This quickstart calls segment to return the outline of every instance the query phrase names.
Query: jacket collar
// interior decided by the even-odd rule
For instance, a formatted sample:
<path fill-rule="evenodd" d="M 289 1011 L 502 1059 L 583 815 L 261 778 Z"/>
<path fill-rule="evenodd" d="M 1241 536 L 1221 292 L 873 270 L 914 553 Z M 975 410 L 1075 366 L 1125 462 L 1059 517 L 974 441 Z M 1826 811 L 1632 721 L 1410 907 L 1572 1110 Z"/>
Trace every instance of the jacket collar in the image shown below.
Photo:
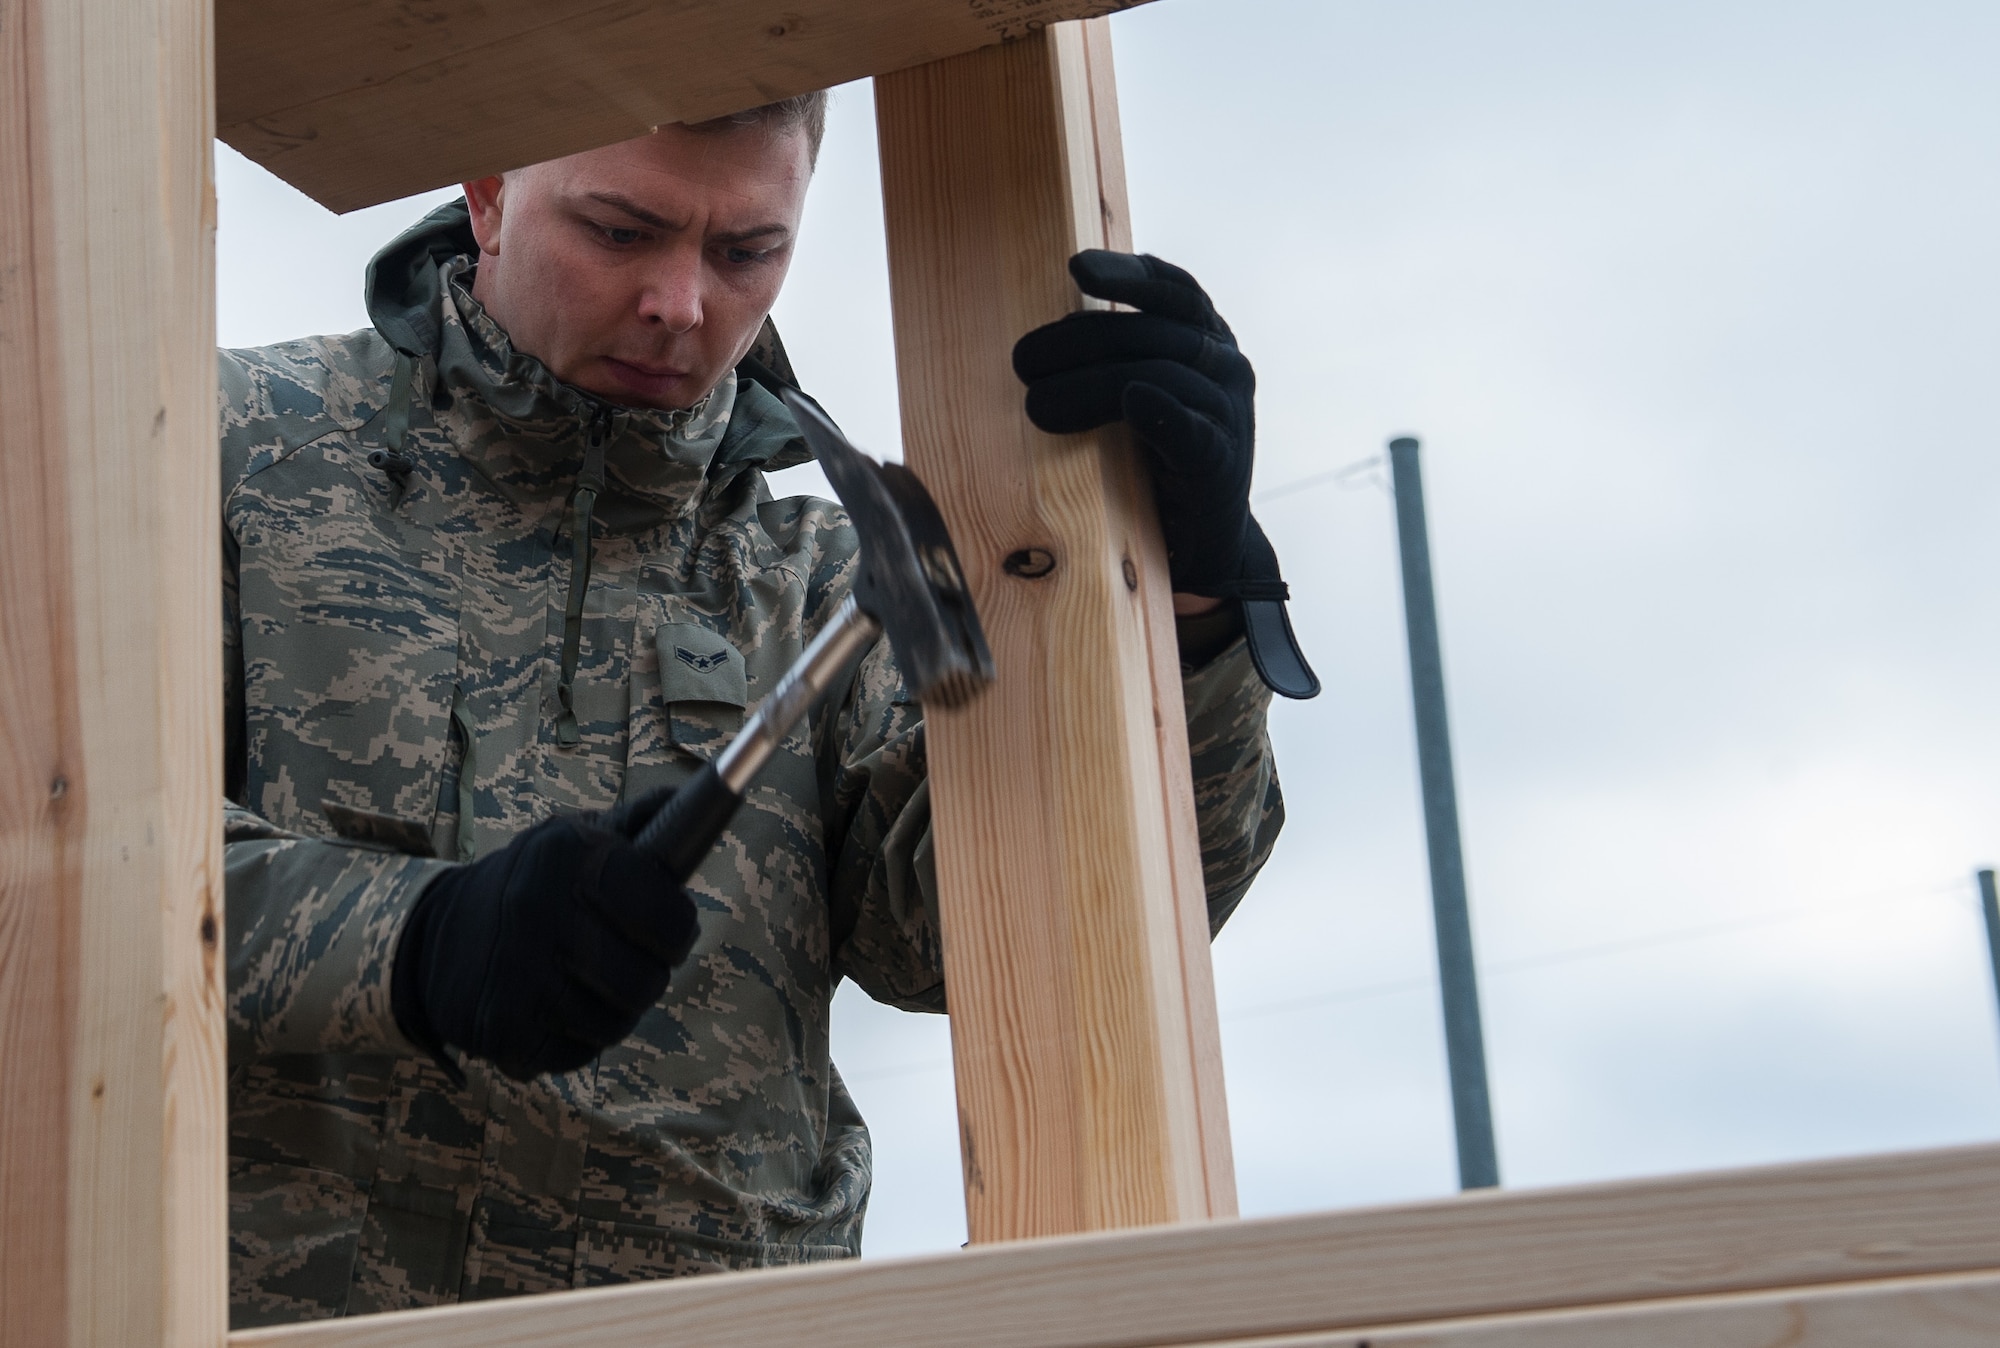
<path fill-rule="evenodd" d="M 737 380 L 733 370 L 693 409 L 671 411 L 627 408 L 608 403 L 556 378 L 541 361 L 514 349 L 507 335 L 470 294 L 472 259 L 461 255 L 440 265 L 444 296 L 435 366 L 438 385 L 451 397 L 460 451 L 510 496 L 526 499 L 566 498 L 587 445 L 594 439 L 604 443 L 606 490 L 597 511 L 604 527 L 618 533 L 694 512 L 700 505 L 710 468 L 723 446 L 736 401 Z"/>

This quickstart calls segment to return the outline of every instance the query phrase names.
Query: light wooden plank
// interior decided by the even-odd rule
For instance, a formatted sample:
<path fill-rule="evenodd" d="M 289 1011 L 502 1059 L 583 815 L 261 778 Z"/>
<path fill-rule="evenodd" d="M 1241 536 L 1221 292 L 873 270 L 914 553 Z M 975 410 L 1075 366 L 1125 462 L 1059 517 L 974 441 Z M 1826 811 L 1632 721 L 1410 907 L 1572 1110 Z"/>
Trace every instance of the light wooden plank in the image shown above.
<path fill-rule="evenodd" d="M 1990 1146 L 1531 1192 L 1488 1191 L 1420 1204 L 1271 1220 L 1235 1221 L 994 1245 L 928 1258 L 791 1269 L 561 1294 L 231 1335 L 233 1348 L 380 1348 L 420 1341 L 443 1348 L 518 1348 L 550 1342 L 589 1342 L 596 1348 L 686 1343 L 718 1348 L 809 1342 L 816 1348 L 900 1348 L 961 1344 L 993 1348 L 1103 1348 L 1212 1342 L 1656 1299 L 2000 1269 L 2000 1147 Z"/>
<path fill-rule="evenodd" d="M 0 296 L 0 520 L 0 721 L 0 1343 L 60 1343 L 65 1323 L 67 1123 L 73 990 L 57 971 L 74 965 L 74 932 L 64 918 L 75 884 L 59 816 L 67 793 L 56 782 L 74 734 L 67 647 L 47 641 L 70 606 L 65 572 L 50 562 L 63 509 L 61 465 L 46 456 L 36 267 L 37 199 L 32 190 L 36 161 L 30 80 L 40 54 L 20 8 L 7 3 L 0 15 Z"/>
<path fill-rule="evenodd" d="M 396 0 L 218 0 L 220 133 L 225 141 L 332 209 L 342 211 L 628 138 L 665 123 L 697 120 L 1024 36 L 1054 21 L 1123 8 L 1142 0 L 509 0 L 435 0 L 418 8 Z"/>
<path fill-rule="evenodd" d="M 2000 1270 L 1967 1275 L 1897 1279 L 1834 1286 L 1620 1304 L 1587 1310 L 1498 1317 L 1430 1325 L 1368 1327 L 1336 1333 L 1229 1340 L 1200 1348 L 1916 1348 L 1987 1348 L 2000 1341 Z"/>
<path fill-rule="evenodd" d="M 1206 1217 L 1234 1216 L 1238 1209 L 1204 884 L 1191 775 L 1177 769 L 1163 773 L 1163 806 L 1176 914 L 1186 1033 L 1191 1060 L 1193 1096 L 1207 1198 Z M 1189 753 L 1180 676 L 1180 659 L 1163 544 L 1153 514 L 1144 510 L 1134 523 L 1133 540 L 1142 555 L 1141 574 L 1149 579 L 1141 588 L 1160 762 L 1178 765 Z M 1132 243 L 1109 23 L 1080 23 L 1096 153 L 1096 200 L 1102 225 L 1101 246 L 1129 252 Z M 1110 465 L 1123 476 L 1114 490 L 1118 499 L 1150 499 L 1136 455 L 1118 454 Z"/>
<path fill-rule="evenodd" d="M 929 718 L 929 767 L 971 1239 L 974 1243 L 1231 1215 L 1234 1203 L 1184 720 L 1164 552 L 1147 487 L 1121 431 L 1048 437 L 1027 422 L 1009 354 L 1019 335 L 1080 305 L 1064 263 L 1080 247 L 1129 245 L 1106 24 L 1100 19 L 876 79 L 876 98 L 906 459 L 936 494 L 968 570 L 999 670 L 995 687 L 971 707 Z M 1054 559 L 1053 571 L 1031 578 L 1006 572 L 1005 559 L 1033 551 Z"/>
<path fill-rule="evenodd" d="M 216 1345 L 227 1330 L 224 1062 L 221 983 L 219 609 L 212 248 L 210 9 L 206 0 L 9 0 L 0 18 L 0 560 L 0 1172 L 0 1338 L 9 1343 Z"/>

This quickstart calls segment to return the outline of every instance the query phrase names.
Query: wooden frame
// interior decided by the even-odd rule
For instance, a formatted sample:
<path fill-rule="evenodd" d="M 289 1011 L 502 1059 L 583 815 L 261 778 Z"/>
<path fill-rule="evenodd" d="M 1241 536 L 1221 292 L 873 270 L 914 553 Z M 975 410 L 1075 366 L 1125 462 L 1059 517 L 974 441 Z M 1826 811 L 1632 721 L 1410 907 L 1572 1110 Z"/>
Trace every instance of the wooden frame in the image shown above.
<path fill-rule="evenodd" d="M 659 124 L 700 119 L 1032 35 L 1059 21 L 1109 13 L 1144 0 L 701 0 L 636 4 L 617 0 L 487 0 L 425 7 L 421 13 L 393 0 L 328 5 L 314 0 L 216 0 L 219 30 L 228 38 L 218 54 L 220 138 L 332 209 L 344 211 L 640 135 Z"/>
<path fill-rule="evenodd" d="M 879 85 L 899 350 L 911 451 L 951 513 L 1011 687 L 991 708 L 932 728 L 973 1231 L 983 1245 L 957 1254 L 604 1289 L 227 1335 L 213 381 L 210 0 L 0 0 L 0 810 L 0 1341 L 116 1345 L 608 1344 L 1031 1345 L 1251 1344 L 1454 1348 L 1991 1342 L 2000 1331 L 2000 1147 L 1971 1148 L 1247 1222 L 1208 1220 L 1234 1211 L 1160 544 L 1127 452 L 1111 435 L 1048 440 L 1023 426 L 1000 356 L 1017 331 L 1078 303 L 1059 272 L 1070 249 L 1127 240 L 1109 56 L 1102 29 L 1043 24 L 1116 4 L 911 0 L 688 0 L 679 6 L 501 0 L 394 41 L 404 8 L 375 0 L 337 10 L 348 31 L 314 34 L 326 7 L 223 0 L 228 134 L 328 202 L 350 205 L 852 76 L 904 69 Z M 472 89 L 521 64 L 537 57 L 517 108 L 481 111 Z M 663 95 L 643 59 L 670 36 L 694 73 Z M 1058 562 L 1039 582 L 1001 574 L 1004 558 L 1035 547 Z M 1010 875 L 994 859 L 1020 837 L 1054 840 Z M 1022 1241 L 1016 1237 L 1130 1225 L 1145 1229 Z"/>
<path fill-rule="evenodd" d="M 1113 1342 L 1196 1348 L 1794 1348 L 1887 1348 L 1918 1344 L 1926 1348 L 1987 1348 L 2000 1333 L 2000 1274 L 1986 1273 L 1884 1279 L 1757 1292 L 1614 1303 L 1578 1309 L 1350 1327 L 1327 1331 L 1206 1341 L 1118 1338 Z M 722 1326 L 723 1315 L 702 1318 L 699 1330 L 710 1337 L 685 1337 L 671 1305 L 609 1307 L 576 1307 L 557 1324 L 537 1323 L 538 1337 L 485 1338 L 471 1323 L 448 1323 L 447 1312 L 421 1312 L 422 1326 L 394 1325 L 390 1316 L 351 1321 L 336 1332 L 261 1331 L 258 1337 L 232 1335 L 231 1345 L 340 1344 L 342 1348 L 409 1343 L 414 1328 L 439 1348 L 484 1344 L 521 1345 L 579 1341 L 616 1348 L 682 1342 L 763 1348 L 770 1340 L 752 1340 Z M 892 1348 L 989 1342 L 976 1327 L 957 1319 L 921 1327 L 911 1324 L 900 1302 L 893 1300 L 877 1304 L 888 1324 L 881 1336 L 841 1341 Z M 814 1318 L 803 1311 L 786 1318 L 784 1332 L 817 1336 Z M 1076 1341 L 1057 1333 L 1034 1341 L 1043 1348 L 1065 1348 Z M 844 1299 L 841 1289 L 816 1289 L 833 1301 Z M 755 1293 L 745 1305 L 755 1315 Z"/>
<path fill-rule="evenodd" d="M 1717 1299 L 1774 1290 L 1777 1303 L 1824 1297 L 1835 1289 L 1873 1305 L 1919 1294 L 1954 1303 L 1968 1286 L 1980 1325 L 2000 1323 L 2000 1147 L 1994 1146 L 1530 1192 L 1482 1192 L 1405 1206 L 1008 1243 L 942 1255 L 622 1287 L 232 1334 L 232 1348 L 381 1348 L 414 1341 L 450 1348 L 518 1348 L 567 1339 L 613 1348 L 676 1342 L 722 1346 L 810 1342 L 817 1348 L 894 1348 L 961 1343 L 990 1348 L 1118 1348 L 1246 1341 L 1352 1344 L 1393 1327 L 1487 1321 L 1595 1306 L 1611 1317 L 1570 1332 L 1573 1345 L 1611 1343 L 1587 1326 L 1637 1316 L 1650 1326 L 1687 1311 L 1702 1325 L 1738 1302 Z M 1950 1285 L 1923 1280 L 1972 1273 Z"/>
<path fill-rule="evenodd" d="M 0 518 L 0 746 L 0 1221 L 0 1336 L 9 1344 L 214 1344 L 227 1327 L 221 852 L 220 639 L 213 333 L 212 48 L 207 0 L 8 0 L 0 10 Z"/>

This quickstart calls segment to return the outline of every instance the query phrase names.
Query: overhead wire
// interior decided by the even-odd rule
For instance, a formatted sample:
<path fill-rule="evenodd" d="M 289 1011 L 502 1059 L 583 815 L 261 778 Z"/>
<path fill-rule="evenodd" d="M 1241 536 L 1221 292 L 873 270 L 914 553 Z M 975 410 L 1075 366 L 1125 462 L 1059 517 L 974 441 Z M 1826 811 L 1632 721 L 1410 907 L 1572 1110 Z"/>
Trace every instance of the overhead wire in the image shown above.
<path fill-rule="evenodd" d="M 1828 903 L 1804 905 L 1739 918 L 1496 961 L 1480 967 L 1481 976 L 1493 976 L 1688 942 L 1887 904 L 1901 899 L 1950 897 L 1970 892 L 1971 880 L 1961 877 L 1952 880 L 1882 891 Z M 1391 981 L 1330 989 L 1325 992 L 1229 1010 L 1218 1016 L 1225 1023 L 1435 988 L 1434 973 Z M 949 1058 L 891 1065 L 846 1076 L 848 1081 L 885 1079 L 950 1068 Z"/>
<path fill-rule="evenodd" d="M 1804 920 L 1855 909 L 1883 905 L 1900 899 L 1944 897 L 1969 891 L 1971 882 L 1965 878 L 1901 888 L 1822 904 L 1802 905 L 1726 921 L 1670 930 L 1480 964 L 1481 976 L 1503 975 L 1542 967 L 1626 953 Z M 1220 1018 L 1227 1021 L 1400 992 L 1415 987 L 1435 987 L 1435 975 L 1397 982 L 1334 990 L 1315 996 L 1237 1009 Z"/>
<path fill-rule="evenodd" d="M 1382 468 L 1386 462 L 1385 456 L 1377 454 L 1337 468 L 1316 473 L 1252 493 L 1251 500 L 1253 504 L 1266 502 L 1325 484 L 1346 482 L 1358 478 L 1364 484 L 1371 479 L 1364 476 L 1371 470 Z"/>

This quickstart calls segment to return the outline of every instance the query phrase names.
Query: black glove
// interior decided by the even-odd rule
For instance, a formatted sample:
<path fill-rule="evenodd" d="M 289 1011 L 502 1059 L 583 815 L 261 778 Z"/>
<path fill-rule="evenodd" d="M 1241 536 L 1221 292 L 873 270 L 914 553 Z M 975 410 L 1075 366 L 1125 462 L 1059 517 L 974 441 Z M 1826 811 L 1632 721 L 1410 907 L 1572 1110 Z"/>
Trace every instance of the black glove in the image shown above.
<path fill-rule="evenodd" d="M 1271 545 L 1249 510 L 1254 439 L 1254 371 L 1204 291 L 1188 272 L 1151 256 L 1089 249 L 1070 258 L 1069 269 L 1083 293 L 1137 308 L 1138 312 L 1084 311 L 1036 329 L 1020 339 L 1012 353 L 1016 373 L 1028 386 L 1025 409 L 1035 425 L 1048 433 L 1076 433 L 1122 419 L 1129 424 L 1150 465 L 1174 591 L 1234 601 L 1240 608 L 1252 660 L 1266 684 L 1285 697 L 1312 698 L 1321 687 L 1298 648 L 1283 606 L 1289 595 Z"/>
<path fill-rule="evenodd" d="M 631 841 L 673 794 L 664 788 L 606 814 L 558 816 L 527 830 L 498 852 L 440 874 L 419 897 L 399 940 L 391 977 L 391 1010 L 408 1039 L 437 1053 L 447 1044 L 484 1059 L 515 1080 L 578 1069 L 627 1036 L 665 991 L 673 970 L 686 958 L 697 933 L 696 907 L 665 867 Z"/>

